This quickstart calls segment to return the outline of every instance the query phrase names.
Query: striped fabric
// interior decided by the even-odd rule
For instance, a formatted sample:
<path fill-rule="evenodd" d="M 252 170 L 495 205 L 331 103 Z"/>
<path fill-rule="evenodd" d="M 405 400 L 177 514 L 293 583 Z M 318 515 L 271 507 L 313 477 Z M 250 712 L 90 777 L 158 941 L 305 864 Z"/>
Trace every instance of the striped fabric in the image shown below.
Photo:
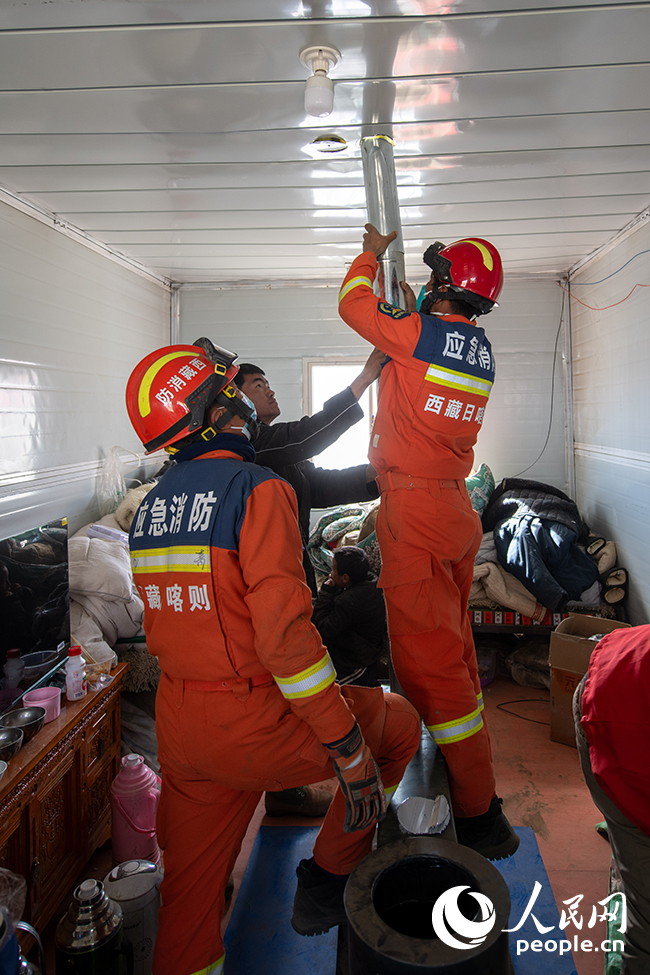
<path fill-rule="evenodd" d="M 327 652 L 322 659 L 310 667 L 288 678 L 272 675 L 275 681 L 284 697 L 288 700 L 310 697 L 325 689 L 336 680 L 336 671 Z"/>

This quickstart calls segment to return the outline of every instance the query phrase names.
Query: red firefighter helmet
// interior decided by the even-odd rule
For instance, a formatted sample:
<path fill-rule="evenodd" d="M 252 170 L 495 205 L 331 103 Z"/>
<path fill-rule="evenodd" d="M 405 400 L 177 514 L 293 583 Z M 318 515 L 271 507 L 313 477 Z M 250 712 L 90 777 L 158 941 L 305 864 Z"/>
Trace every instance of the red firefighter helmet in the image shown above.
<path fill-rule="evenodd" d="M 503 284 L 503 269 L 499 252 L 489 241 L 477 237 L 459 240 L 449 245 L 444 245 L 439 242 L 429 246 L 425 252 L 423 260 L 432 270 L 437 284 L 446 283 L 450 289 L 458 294 L 459 299 L 466 301 L 480 314 L 487 314 L 497 303 Z M 437 297 L 443 297 L 445 292 L 439 293 L 436 288 Z"/>
<path fill-rule="evenodd" d="M 130 420 L 147 453 L 170 445 L 203 427 L 206 410 L 237 373 L 238 367 L 233 364 L 237 356 L 215 345 L 215 361 L 210 360 L 201 346 L 175 345 L 161 348 L 151 353 L 139 362 L 130 375 L 126 391 L 126 404 Z"/>

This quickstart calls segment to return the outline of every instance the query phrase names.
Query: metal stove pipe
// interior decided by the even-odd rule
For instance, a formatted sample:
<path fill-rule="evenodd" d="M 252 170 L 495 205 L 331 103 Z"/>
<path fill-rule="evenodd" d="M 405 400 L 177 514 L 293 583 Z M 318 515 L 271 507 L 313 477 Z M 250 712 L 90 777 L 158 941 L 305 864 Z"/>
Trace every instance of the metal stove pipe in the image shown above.
<path fill-rule="evenodd" d="M 379 270 L 377 281 L 380 297 L 389 304 L 405 309 L 405 297 L 399 283 L 405 279 L 404 251 L 393 152 L 394 141 L 387 135 L 374 135 L 360 139 L 368 220 L 383 234 L 398 230 L 398 236 L 378 260 Z"/>

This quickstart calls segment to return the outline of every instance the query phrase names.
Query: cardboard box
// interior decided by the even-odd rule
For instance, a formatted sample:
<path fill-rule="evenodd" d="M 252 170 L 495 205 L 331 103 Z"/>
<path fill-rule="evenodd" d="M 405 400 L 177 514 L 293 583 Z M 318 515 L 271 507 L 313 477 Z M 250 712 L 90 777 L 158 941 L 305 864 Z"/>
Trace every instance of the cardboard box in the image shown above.
<path fill-rule="evenodd" d="M 575 690 L 581 679 L 587 671 L 591 654 L 598 643 L 588 638 L 594 635 L 609 633 L 618 628 L 630 626 L 629 624 L 597 617 L 574 614 L 561 621 L 551 635 L 549 660 L 550 666 L 550 738 L 555 741 L 576 747 L 575 728 L 572 710 L 572 701 Z"/>

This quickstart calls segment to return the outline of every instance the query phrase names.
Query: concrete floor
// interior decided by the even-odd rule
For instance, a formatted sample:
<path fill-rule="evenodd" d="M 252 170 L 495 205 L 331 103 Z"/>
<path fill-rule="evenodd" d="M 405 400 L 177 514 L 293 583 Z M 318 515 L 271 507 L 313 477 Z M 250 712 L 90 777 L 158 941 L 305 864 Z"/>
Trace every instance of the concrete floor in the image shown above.
<path fill-rule="evenodd" d="M 581 893 L 580 911 L 585 917 L 583 928 L 587 928 L 593 905 L 607 896 L 611 853 L 609 844 L 593 827 L 604 818 L 592 801 L 581 772 L 577 749 L 551 741 L 549 735 L 549 692 L 544 689 L 522 687 L 506 677 L 498 677 L 484 688 L 485 711 L 492 741 L 498 793 L 504 799 L 504 810 L 513 825 L 533 827 L 559 912 L 569 909 L 563 902 Z M 603 955 L 579 951 L 572 954 L 578 975 L 603 975 Z M 590 932 L 585 930 L 584 938 L 605 939 L 604 922 Z M 565 929 L 572 943 L 578 930 L 572 925 Z"/>
<path fill-rule="evenodd" d="M 607 895 L 609 866 L 611 855 L 609 845 L 594 829 L 603 818 L 593 803 L 583 780 L 576 749 L 553 742 L 549 738 L 549 692 L 544 689 L 522 687 L 507 677 L 498 677 L 484 688 L 485 713 L 492 740 L 498 792 L 504 801 L 504 809 L 513 825 L 531 827 L 534 831 L 559 911 L 568 909 L 563 902 L 580 894 L 584 896 L 580 903 L 586 929 L 592 906 Z M 234 871 L 235 891 L 231 905 L 223 920 L 225 930 L 259 826 L 305 824 L 306 820 L 295 817 L 268 818 L 262 800 L 253 817 Z M 573 954 L 577 975 L 603 975 L 603 955 L 578 951 Z M 96 853 L 79 879 L 105 876 L 111 866 L 111 850 L 108 844 Z M 67 900 L 43 934 L 46 951 L 47 975 L 54 974 L 54 936 L 57 922 L 67 907 Z M 602 924 L 582 936 L 600 940 Z M 568 926 L 565 935 L 573 944 L 573 935 L 580 932 L 573 926 Z M 330 780 L 324 784 L 333 790 L 337 780 Z"/>

